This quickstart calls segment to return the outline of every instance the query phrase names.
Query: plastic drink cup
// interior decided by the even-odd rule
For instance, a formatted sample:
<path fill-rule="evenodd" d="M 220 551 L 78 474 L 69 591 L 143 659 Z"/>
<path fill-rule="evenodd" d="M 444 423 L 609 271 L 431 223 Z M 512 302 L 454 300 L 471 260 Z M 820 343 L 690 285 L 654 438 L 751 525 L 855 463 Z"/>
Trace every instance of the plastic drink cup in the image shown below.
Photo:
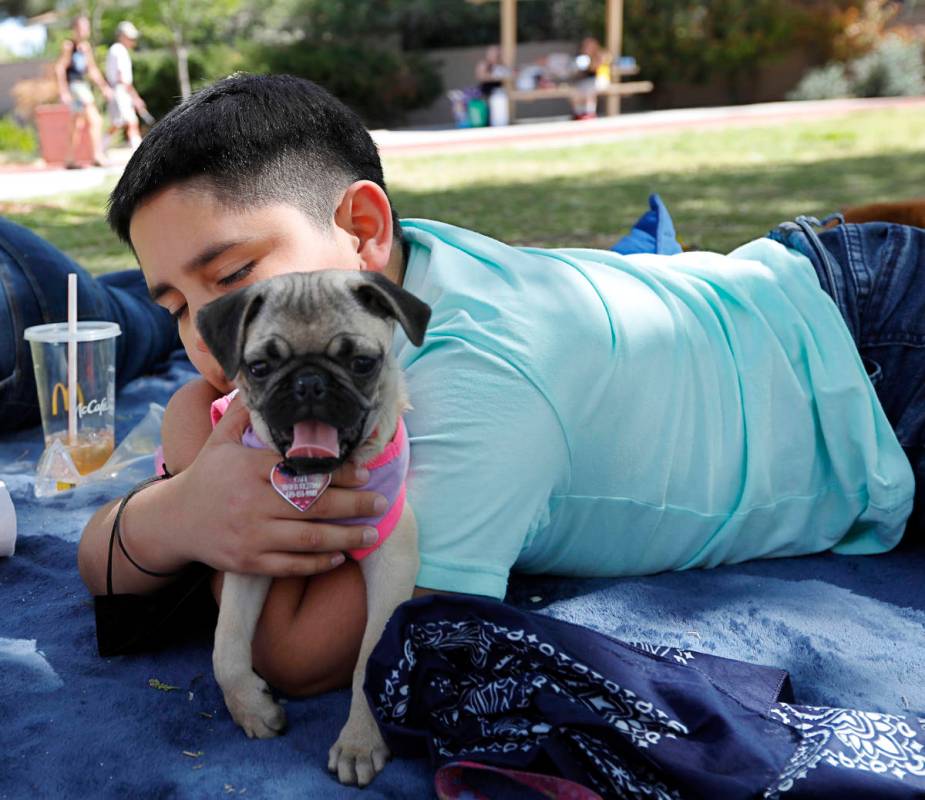
<path fill-rule="evenodd" d="M 46 449 L 57 439 L 65 445 L 79 473 L 85 475 L 102 467 L 114 450 L 115 372 L 115 339 L 121 332 L 118 324 L 104 321 L 78 321 L 76 332 L 77 378 L 74 396 L 76 408 L 76 435 L 72 438 L 69 432 L 68 347 L 69 338 L 68 323 L 55 323 L 29 327 L 24 332 L 25 339 L 30 342 Z"/>

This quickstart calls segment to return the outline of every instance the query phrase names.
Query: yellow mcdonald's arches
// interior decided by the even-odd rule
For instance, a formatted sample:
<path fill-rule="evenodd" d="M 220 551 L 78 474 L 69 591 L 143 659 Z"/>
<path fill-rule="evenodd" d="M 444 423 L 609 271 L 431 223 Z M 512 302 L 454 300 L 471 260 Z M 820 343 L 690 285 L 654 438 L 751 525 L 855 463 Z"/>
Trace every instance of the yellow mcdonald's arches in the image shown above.
<path fill-rule="evenodd" d="M 63 409 L 65 412 L 69 411 L 68 394 L 66 385 L 60 382 L 55 384 L 52 393 L 52 416 L 57 416 L 58 412 L 58 393 L 61 393 Z M 79 405 L 85 405 L 85 398 L 79 382 L 77 388 L 77 399 Z"/>

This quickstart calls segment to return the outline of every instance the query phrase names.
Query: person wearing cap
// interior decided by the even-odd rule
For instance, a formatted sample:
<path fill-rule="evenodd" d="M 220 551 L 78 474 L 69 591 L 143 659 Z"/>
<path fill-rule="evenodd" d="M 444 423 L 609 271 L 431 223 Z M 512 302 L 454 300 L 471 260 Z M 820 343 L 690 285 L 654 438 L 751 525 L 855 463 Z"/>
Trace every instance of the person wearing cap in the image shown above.
<path fill-rule="evenodd" d="M 124 20 L 116 27 L 116 40 L 109 49 L 106 62 L 106 78 L 112 89 L 112 96 L 109 102 L 110 127 L 108 136 L 110 140 L 117 130 L 124 130 L 130 146 L 134 151 L 141 142 L 138 113 L 147 114 L 146 105 L 134 86 L 132 62 L 130 52 L 137 44 L 139 33 L 137 28 L 132 22 Z"/>

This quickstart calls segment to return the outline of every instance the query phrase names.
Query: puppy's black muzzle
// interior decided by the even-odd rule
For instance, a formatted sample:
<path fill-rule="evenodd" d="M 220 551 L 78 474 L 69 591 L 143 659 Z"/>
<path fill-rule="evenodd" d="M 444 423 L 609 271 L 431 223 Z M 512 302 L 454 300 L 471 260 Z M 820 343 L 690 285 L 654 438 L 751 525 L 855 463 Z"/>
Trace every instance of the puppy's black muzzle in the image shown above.
<path fill-rule="evenodd" d="M 340 451 L 339 458 L 298 458 L 286 459 L 286 465 L 296 473 L 310 473 L 331 472 L 339 466 L 361 442 L 364 428 L 371 406 L 369 401 L 347 376 L 340 376 L 318 363 L 303 364 L 280 376 L 269 388 L 259 410 L 270 430 L 277 450 L 284 454 L 292 444 L 295 423 L 310 420 L 325 423 L 337 429 Z"/>

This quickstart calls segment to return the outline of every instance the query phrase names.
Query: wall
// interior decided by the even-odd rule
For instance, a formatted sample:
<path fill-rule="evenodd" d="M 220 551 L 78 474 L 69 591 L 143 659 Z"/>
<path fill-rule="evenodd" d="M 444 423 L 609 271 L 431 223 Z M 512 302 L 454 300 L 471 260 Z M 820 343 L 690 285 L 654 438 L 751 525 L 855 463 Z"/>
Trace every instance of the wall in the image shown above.
<path fill-rule="evenodd" d="M 737 97 L 720 79 L 704 85 L 661 81 L 653 93 L 623 98 L 622 109 L 628 112 L 661 108 L 699 107 L 783 100 L 789 90 L 795 87 L 804 73 L 812 65 L 806 53 L 795 51 L 784 55 L 759 69 L 750 80 L 742 81 Z M 466 47 L 426 51 L 427 55 L 436 61 L 446 90 L 475 86 L 474 70 L 485 51 L 485 47 Z M 449 101 L 444 94 L 429 107 L 409 113 L 404 124 L 408 127 L 453 126 L 453 117 Z M 576 52 L 576 43 L 568 40 L 519 44 L 517 53 L 519 65 L 524 65 L 552 52 Z M 570 111 L 566 99 L 518 104 L 518 119 L 567 115 Z M 640 64 L 641 71 L 637 79 L 646 79 L 645 64 Z"/>
<path fill-rule="evenodd" d="M 14 100 L 11 93 L 12 87 L 18 82 L 25 79 L 33 79 L 41 77 L 53 62 L 45 60 L 34 60 L 6 63 L 0 63 L 0 116 L 11 113 L 14 107 Z"/>
<path fill-rule="evenodd" d="M 427 50 L 426 55 L 437 63 L 445 90 L 468 88 L 476 85 L 475 72 L 476 63 L 485 55 L 486 46 Z M 445 93 L 429 107 L 410 112 L 404 124 L 409 127 L 446 126 L 454 123 L 450 104 Z M 571 40 L 527 43 L 517 45 L 517 60 L 520 65 L 527 65 L 539 58 L 554 52 L 577 53 L 577 43 Z M 568 106 L 565 100 L 521 104 L 518 108 L 518 117 L 548 116 L 568 113 Z"/>

